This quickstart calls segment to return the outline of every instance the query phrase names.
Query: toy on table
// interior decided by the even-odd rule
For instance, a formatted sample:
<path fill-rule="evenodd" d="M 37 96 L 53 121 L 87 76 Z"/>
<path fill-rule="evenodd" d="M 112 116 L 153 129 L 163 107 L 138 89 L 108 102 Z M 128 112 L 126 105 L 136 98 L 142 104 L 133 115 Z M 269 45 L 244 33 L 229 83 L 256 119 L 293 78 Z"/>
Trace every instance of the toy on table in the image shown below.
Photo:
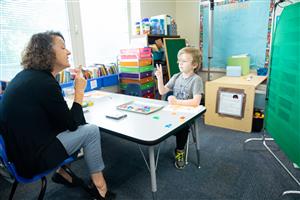
<path fill-rule="evenodd" d="M 83 101 L 82 106 L 84 108 L 89 107 L 94 105 L 94 102 L 92 101 Z"/>
<path fill-rule="evenodd" d="M 164 107 L 162 105 L 147 103 L 135 101 L 133 101 L 117 106 L 117 109 L 133 112 L 144 114 L 149 114 L 154 112 Z"/>

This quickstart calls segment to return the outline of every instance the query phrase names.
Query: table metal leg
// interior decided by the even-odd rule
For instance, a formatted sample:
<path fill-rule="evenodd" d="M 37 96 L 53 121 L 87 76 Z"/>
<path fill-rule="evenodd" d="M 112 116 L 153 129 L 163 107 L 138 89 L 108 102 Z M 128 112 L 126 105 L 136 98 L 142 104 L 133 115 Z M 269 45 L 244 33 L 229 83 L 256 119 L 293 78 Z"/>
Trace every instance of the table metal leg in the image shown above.
<path fill-rule="evenodd" d="M 151 186 L 153 198 L 155 200 L 157 199 L 156 193 L 157 191 L 156 174 L 155 156 L 154 153 L 154 146 L 149 146 L 149 158 L 150 168 L 151 182 Z"/>
<path fill-rule="evenodd" d="M 200 121 L 200 117 L 196 119 L 194 123 L 195 123 L 195 128 L 194 128 L 196 140 L 196 146 L 197 160 L 198 168 L 201 168 L 200 163 L 200 135 L 199 137 L 200 131 L 200 127 L 199 125 Z"/>

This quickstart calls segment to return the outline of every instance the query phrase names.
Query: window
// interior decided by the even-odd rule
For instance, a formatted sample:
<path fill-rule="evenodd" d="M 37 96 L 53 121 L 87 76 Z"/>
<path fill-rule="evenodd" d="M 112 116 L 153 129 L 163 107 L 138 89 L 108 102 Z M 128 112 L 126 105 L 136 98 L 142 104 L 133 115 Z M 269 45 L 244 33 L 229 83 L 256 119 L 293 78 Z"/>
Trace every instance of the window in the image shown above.
<path fill-rule="evenodd" d="M 128 13 L 132 8 L 132 17 L 135 18 L 140 15 L 138 6 L 139 0 L 121 0 L 99 1 L 91 1 L 81 0 L 77 1 L 67 0 L 34 0 L 36 1 L 20 0 L 16 1 L 12 0 L 0 0 L 0 80 L 10 80 L 23 68 L 20 64 L 22 51 L 32 35 L 32 34 L 49 30 L 60 31 L 63 35 L 66 41 L 67 48 L 71 51 L 70 62 L 72 66 L 77 66 L 81 64 L 88 66 L 97 63 L 105 63 L 115 62 L 121 48 L 127 48 L 129 44 L 130 16 Z M 131 4 L 133 1 L 134 7 Z"/>
<path fill-rule="evenodd" d="M 0 80 L 11 80 L 22 68 L 20 65 L 21 57 L 21 53 L 32 34 L 49 30 L 59 31 L 63 34 L 66 41 L 67 48 L 71 50 L 71 44 L 66 5 L 64 0 L 34 0 L 36 1 L 20 0 L 16 1 L 12 0 L 0 0 L 0 76 Z M 73 63 L 71 56 L 70 58 L 70 63 Z"/>
<path fill-rule="evenodd" d="M 121 48 L 125 48 L 129 46 L 128 11 L 127 7 L 129 2 L 125 0 L 96 1 L 90 1 L 80 0 L 80 6 L 82 25 L 83 38 L 85 57 L 85 62 L 87 66 L 92 65 L 96 63 L 102 63 L 104 64 L 112 62 L 116 62 L 116 58 Z"/>

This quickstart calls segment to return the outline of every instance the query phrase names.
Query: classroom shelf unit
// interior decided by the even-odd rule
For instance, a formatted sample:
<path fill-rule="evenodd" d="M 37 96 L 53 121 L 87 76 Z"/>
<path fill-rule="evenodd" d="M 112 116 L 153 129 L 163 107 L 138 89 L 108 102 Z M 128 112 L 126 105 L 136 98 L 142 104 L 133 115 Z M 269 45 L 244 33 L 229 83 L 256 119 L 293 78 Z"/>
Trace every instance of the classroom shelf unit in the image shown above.
<path fill-rule="evenodd" d="M 155 42 L 160 39 L 163 44 L 164 38 L 180 38 L 180 36 L 178 35 L 170 36 L 172 35 L 164 35 L 158 34 L 160 35 L 147 34 L 149 35 L 135 35 L 131 37 L 131 44 L 132 46 L 141 47 L 148 47 L 157 43 Z M 154 68 L 156 68 L 156 64 L 160 64 L 162 65 L 163 73 L 163 81 L 165 85 L 167 83 L 169 79 L 169 75 L 166 61 L 164 48 L 160 49 L 158 50 L 160 51 L 153 51 L 152 49 L 152 61 Z M 160 96 L 155 94 L 159 94 L 158 93 L 154 88 L 155 98 L 160 99 Z M 158 84 L 157 83 L 155 76 L 154 79 L 154 85 Z"/>
<path fill-rule="evenodd" d="M 111 74 L 113 75 L 109 75 L 96 78 L 90 79 L 87 80 L 87 85 L 85 91 L 86 92 L 97 89 L 99 89 L 102 87 L 106 87 L 116 85 L 120 84 L 119 83 L 118 74 Z M 66 83 L 64 83 L 60 84 L 62 89 L 68 88 L 69 87 L 73 87 L 73 81 Z M 2 94 L 0 94 L 0 101 L 2 98 Z"/>
<path fill-rule="evenodd" d="M 97 89 L 99 89 L 102 87 L 106 87 L 116 85 L 120 84 L 119 83 L 118 74 L 113 74 L 111 75 L 103 76 L 96 78 L 88 79 L 87 81 L 87 85 L 85 91 L 86 92 Z M 70 87 L 73 87 L 74 82 L 72 80 L 71 82 L 65 83 L 60 84 L 62 89 Z"/>
<path fill-rule="evenodd" d="M 154 91 L 153 70 L 153 66 L 151 54 L 151 48 L 134 48 L 130 49 L 120 49 L 119 75 L 120 79 L 120 88 L 122 93 L 135 96 L 141 96 L 147 98 L 154 98 Z"/>

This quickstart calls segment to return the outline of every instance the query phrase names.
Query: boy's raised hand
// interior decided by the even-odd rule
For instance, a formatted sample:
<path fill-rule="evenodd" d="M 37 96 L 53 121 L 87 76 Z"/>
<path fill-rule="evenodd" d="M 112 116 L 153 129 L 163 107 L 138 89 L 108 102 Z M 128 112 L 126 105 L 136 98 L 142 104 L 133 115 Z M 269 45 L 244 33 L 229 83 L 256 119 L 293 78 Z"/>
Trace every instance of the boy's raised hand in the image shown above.
<path fill-rule="evenodd" d="M 156 68 L 155 75 L 157 78 L 158 79 L 162 79 L 163 77 L 162 69 L 162 65 L 160 64 L 156 64 Z"/>

